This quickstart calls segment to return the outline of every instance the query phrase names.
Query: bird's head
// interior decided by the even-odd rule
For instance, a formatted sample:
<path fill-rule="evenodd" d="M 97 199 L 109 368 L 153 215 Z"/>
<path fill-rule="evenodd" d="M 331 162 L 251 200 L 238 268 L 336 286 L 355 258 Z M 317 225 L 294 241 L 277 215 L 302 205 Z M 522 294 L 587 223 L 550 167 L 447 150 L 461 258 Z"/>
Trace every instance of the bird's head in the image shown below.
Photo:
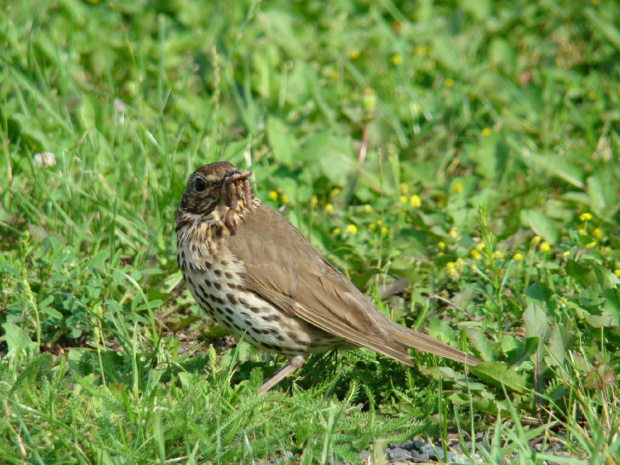
<path fill-rule="evenodd" d="M 210 217 L 215 222 L 224 221 L 227 226 L 233 228 L 235 221 L 234 216 L 236 212 L 246 210 L 253 211 L 251 188 L 249 180 L 250 171 L 240 171 L 232 164 L 228 162 L 217 162 L 202 166 L 190 175 L 186 187 L 175 214 L 175 222 L 178 228 L 180 222 L 186 221 L 190 218 L 202 217 L 206 219 Z"/>

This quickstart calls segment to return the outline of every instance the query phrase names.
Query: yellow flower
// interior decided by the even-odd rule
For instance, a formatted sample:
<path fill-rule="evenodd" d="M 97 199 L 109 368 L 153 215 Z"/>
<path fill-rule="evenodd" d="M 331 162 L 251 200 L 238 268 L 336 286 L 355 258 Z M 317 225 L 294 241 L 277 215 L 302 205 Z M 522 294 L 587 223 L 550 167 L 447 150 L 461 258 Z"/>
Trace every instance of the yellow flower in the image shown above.
<path fill-rule="evenodd" d="M 281 202 L 284 204 L 288 204 L 289 202 L 289 200 L 286 194 L 281 194 Z"/>
<path fill-rule="evenodd" d="M 542 242 L 544 243 L 541 243 L 539 248 L 541 252 L 548 252 L 550 249 L 550 245 L 546 242 Z"/>
<path fill-rule="evenodd" d="M 419 56 L 423 56 L 428 54 L 428 47 L 427 47 L 420 45 L 416 45 L 414 49 L 414 53 Z"/>
<path fill-rule="evenodd" d="M 381 221 L 380 219 L 376 221 L 376 225 L 379 227 L 382 226 L 382 219 Z"/>
<path fill-rule="evenodd" d="M 585 247 L 590 249 L 595 247 L 597 244 L 597 242 L 595 241 L 591 241 L 593 242 L 587 243 Z"/>
<path fill-rule="evenodd" d="M 314 207 L 316 207 L 318 203 L 318 201 L 317 196 L 313 195 L 311 198 L 311 205 Z"/>
<path fill-rule="evenodd" d="M 462 192 L 463 188 L 462 184 L 459 182 L 460 183 L 456 183 L 453 187 L 453 192 L 458 193 Z"/>
<path fill-rule="evenodd" d="M 449 233 L 450 236 L 454 238 L 456 238 L 458 237 L 458 233 L 456 229 L 456 227 L 452 227 Z"/>
<path fill-rule="evenodd" d="M 421 105 L 418 103 L 413 103 L 411 107 L 414 113 L 417 115 L 421 113 L 422 109 Z"/>
<path fill-rule="evenodd" d="M 583 228 L 579 228 L 578 231 L 579 234 L 582 235 L 586 235 L 586 230 Z"/>
<path fill-rule="evenodd" d="M 274 201 L 276 201 L 278 197 L 278 195 L 276 191 L 270 191 L 268 196 L 269 200 Z"/>
<path fill-rule="evenodd" d="M 584 222 L 588 221 L 592 219 L 592 215 L 591 214 L 586 212 L 587 213 L 582 213 L 579 217 L 580 220 Z"/>
<path fill-rule="evenodd" d="M 369 231 L 374 231 L 376 229 L 376 225 L 373 223 L 369 224 L 368 227 Z"/>
<path fill-rule="evenodd" d="M 356 225 L 352 224 L 350 224 L 346 227 L 345 232 L 348 234 L 354 235 L 357 233 L 357 229 Z"/>
<path fill-rule="evenodd" d="M 419 196 L 415 194 L 414 194 L 410 197 L 409 204 L 411 208 L 417 208 L 421 207 L 421 200 Z"/>
<path fill-rule="evenodd" d="M 562 253 L 562 257 L 564 258 L 568 258 L 570 255 L 570 251 L 566 251 Z"/>
<path fill-rule="evenodd" d="M 600 238 L 602 237 L 602 233 L 600 229 L 599 228 L 596 228 L 592 231 L 591 235 L 596 238 Z"/>
<path fill-rule="evenodd" d="M 402 205 L 406 204 L 407 200 L 407 197 L 405 195 L 401 195 L 399 199 L 400 204 Z"/>
<path fill-rule="evenodd" d="M 463 269 L 465 265 L 465 261 L 461 258 L 460 257 L 456 260 L 456 264 L 459 269 Z"/>
<path fill-rule="evenodd" d="M 339 235 L 341 232 L 340 228 L 336 228 L 332 231 L 333 235 Z"/>
<path fill-rule="evenodd" d="M 329 197 L 332 198 L 339 194 L 340 192 L 340 188 L 335 188 L 330 192 Z"/>
<path fill-rule="evenodd" d="M 478 260 L 482 258 L 481 254 L 480 253 L 477 249 L 472 249 L 470 253 L 471 256 L 476 260 Z"/>
<path fill-rule="evenodd" d="M 401 56 L 397 54 L 393 54 L 390 60 L 393 65 L 398 66 L 402 64 L 403 60 Z"/>
<path fill-rule="evenodd" d="M 388 228 L 386 227 L 382 227 L 381 230 L 381 234 L 383 235 L 387 234 L 388 230 Z"/>
<path fill-rule="evenodd" d="M 325 211 L 328 215 L 332 215 L 334 211 L 333 206 L 331 203 L 327 203 L 329 204 L 326 204 L 324 209 Z"/>
<path fill-rule="evenodd" d="M 521 253 L 518 252 L 513 255 L 512 259 L 516 261 L 520 261 L 523 260 L 524 257 L 523 256 Z"/>
<path fill-rule="evenodd" d="M 499 260 L 503 259 L 504 257 L 502 252 L 498 250 L 497 250 L 493 252 L 492 257 Z"/>
<path fill-rule="evenodd" d="M 358 50 L 353 50 L 349 53 L 349 57 L 352 61 L 353 60 L 357 59 L 360 55 L 360 51 Z"/>
<path fill-rule="evenodd" d="M 485 247 L 485 243 L 481 241 L 482 242 L 480 242 L 476 245 L 476 249 L 479 251 L 482 251 Z"/>
<path fill-rule="evenodd" d="M 590 100 L 594 100 L 596 97 L 596 93 L 594 91 L 590 91 L 587 95 L 588 99 Z"/>
<path fill-rule="evenodd" d="M 373 210 L 371 206 L 367 204 L 364 207 L 364 212 L 367 213 L 372 213 Z"/>
<path fill-rule="evenodd" d="M 537 235 L 531 239 L 531 245 L 535 246 L 539 244 L 541 240 L 541 237 Z"/>
<path fill-rule="evenodd" d="M 401 183 L 400 186 L 400 190 L 402 194 L 408 194 L 409 190 L 408 185 L 405 183 Z"/>
<path fill-rule="evenodd" d="M 614 275 L 620 278 L 620 269 L 616 269 L 615 271 L 614 269 Z"/>
<path fill-rule="evenodd" d="M 454 86 L 455 82 L 453 79 L 449 78 L 445 80 L 444 85 L 445 87 L 450 88 Z"/>
<path fill-rule="evenodd" d="M 446 246 L 446 244 L 442 241 L 437 244 L 437 245 L 439 249 L 444 250 Z"/>
<path fill-rule="evenodd" d="M 448 262 L 446 265 L 446 269 L 450 277 L 455 278 L 457 278 L 459 274 L 458 272 L 457 265 L 455 262 Z"/>
<path fill-rule="evenodd" d="M 481 132 L 482 136 L 486 137 L 490 135 L 491 134 L 491 130 L 488 128 L 483 128 Z"/>

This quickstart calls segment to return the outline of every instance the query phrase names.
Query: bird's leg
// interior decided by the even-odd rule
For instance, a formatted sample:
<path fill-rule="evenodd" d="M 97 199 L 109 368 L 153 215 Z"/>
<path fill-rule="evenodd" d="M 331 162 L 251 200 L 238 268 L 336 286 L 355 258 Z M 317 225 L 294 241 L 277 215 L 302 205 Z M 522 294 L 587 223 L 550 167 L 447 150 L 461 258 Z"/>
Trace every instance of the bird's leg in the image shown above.
<path fill-rule="evenodd" d="M 225 224 L 230 228 L 234 228 L 234 216 L 238 203 L 238 198 L 236 181 L 241 180 L 243 181 L 244 197 L 246 207 L 249 211 L 254 212 L 254 209 L 252 203 L 251 184 L 249 178 L 251 176 L 251 172 L 246 170 L 242 172 L 234 171 L 226 174 L 222 187 L 222 194 L 226 201 L 228 208 L 225 218 Z"/>
<path fill-rule="evenodd" d="M 304 363 L 307 357 L 303 355 L 298 355 L 293 357 L 289 358 L 287 364 L 281 369 L 271 378 L 264 382 L 259 391 L 259 395 L 263 395 L 283 379 L 287 376 L 301 367 Z"/>

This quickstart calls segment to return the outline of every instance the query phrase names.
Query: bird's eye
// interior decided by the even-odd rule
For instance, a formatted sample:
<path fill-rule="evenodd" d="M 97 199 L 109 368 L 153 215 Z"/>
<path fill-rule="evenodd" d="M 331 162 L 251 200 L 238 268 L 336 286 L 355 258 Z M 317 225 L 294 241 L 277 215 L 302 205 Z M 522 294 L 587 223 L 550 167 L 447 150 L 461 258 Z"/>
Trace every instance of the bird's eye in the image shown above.
<path fill-rule="evenodd" d="M 206 183 L 205 182 L 202 178 L 196 178 L 194 182 L 194 187 L 197 192 L 200 192 L 204 191 L 207 187 Z"/>

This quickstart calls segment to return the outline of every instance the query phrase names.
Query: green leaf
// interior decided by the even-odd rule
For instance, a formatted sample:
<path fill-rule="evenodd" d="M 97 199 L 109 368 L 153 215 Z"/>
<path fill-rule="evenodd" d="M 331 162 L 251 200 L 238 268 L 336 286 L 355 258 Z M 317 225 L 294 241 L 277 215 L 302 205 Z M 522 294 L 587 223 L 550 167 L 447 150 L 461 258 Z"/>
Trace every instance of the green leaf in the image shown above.
<path fill-rule="evenodd" d="M 162 270 L 158 268 L 149 268 L 147 269 L 143 269 L 141 270 L 142 274 L 151 276 L 158 275 L 162 274 Z"/>
<path fill-rule="evenodd" d="M 589 314 L 585 316 L 585 318 L 589 325 L 595 328 L 614 327 L 618 326 L 617 319 L 612 315 L 607 314 L 603 315 L 591 315 Z"/>
<path fill-rule="evenodd" d="M 550 328 L 547 316 L 541 307 L 535 304 L 529 304 L 523 314 L 526 338 L 538 338 L 542 342 L 546 341 L 550 332 Z"/>
<path fill-rule="evenodd" d="M 528 159 L 530 161 L 539 168 L 548 174 L 556 177 L 580 189 L 584 189 L 584 171 L 579 167 L 566 159 L 554 154 L 529 154 Z"/>
<path fill-rule="evenodd" d="M 491 13 L 491 4 L 490 0 L 461 0 L 460 4 L 463 9 L 468 12 L 472 14 L 477 20 L 481 21 L 487 19 Z"/>
<path fill-rule="evenodd" d="M 549 303 L 551 298 L 552 294 L 551 290 L 542 283 L 535 283 L 526 290 L 525 294 L 528 298 L 536 301 L 540 303 Z"/>
<path fill-rule="evenodd" d="M 224 152 L 222 156 L 222 160 L 227 160 L 234 163 L 242 159 L 241 155 L 251 147 L 251 142 L 245 138 L 241 140 L 232 142 L 225 147 Z M 239 166 L 239 164 L 236 165 Z"/>
<path fill-rule="evenodd" d="M 303 143 L 299 154 L 299 158 L 309 163 L 317 163 L 321 174 L 325 175 L 332 183 L 339 185 L 344 185 L 346 179 L 357 167 L 357 162 L 354 158 L 352 144 L 349 137 L 344 137 L 333 135 L 330 130 L 321 132 L 310 137 Z"/>
<path fill-rule="evenodd" d="M 604 290 L 603 294 L 605 298 L 604 309 L 604 314 L 620 314 L 620 291 L 616 286 L 615 288 L 609 289 Z"/>
<path fill-rule="evenodd" d="M 522 224 L 531 228 L 535 233 L 543 238 L 550 243 L 557 243 L 559 236 L 559 230 L 555 223 L 544 214 L 538 210 L 522 209 L 520 215 Z"/>
<path fill-rule="evenodd" d="M 495 360 L 494 346 L 486 337 L 481 329 L 476 327 L 470 327 L 465 330 L 470 344 L 481 354 L 484 360 Z"/>
<path fill-rule="evenodd" d="M 146 294 L 149 300 L 153 300 L 158 299 L 164 300 L 168 299 L 173 296 L 172 295 L 171 293 L 167 292 L 163 292 L 158 289 L 151 288 L 147 289 Z"/>
<path fill-rule="evenodd" d="M 586 7 L 584 11 L 586 17 L 592 24 L 593 28 L 606 38 L 616 49 L 618 51 L 620 51 L 620 31 L 616 28 L 614 24 L 607 21 L 600 17 L 596 10 L 590 7 Z"/>
<path fill-rule="evenodd" d="M 575 260 L 569 259 L 566 264 L 565 268 L 568 275 L 577 281 L 582 287 L 586 288 L 593 284 L 597 283 L 596 275 L 592 269 L 577 262 Z"/>
<path fill-rule="evenodd" d="M 291 166 L 296 154 L 298 150 L 298 142 L 286 124 L 276 117 L 270 116 L 267 125 L 267 137 L 275 159 L 280 163 L 289 166 Z"/>
<path fill-rule="evenodd" d="M 8 347 L 8 355 L 15 355 L 17 351 L 28 349 L 33 347 L 36 345 L 30 338 L 27 332 L 20 327 L 12 323 L 5 323 L 1 326 L 4 330 L 4 335 L 0 337 L 0 340 L 5 341 Z"/>
<path fill-rule="evenodd" d="M 95 105 L 91 97 L 84 95 L 82 98 L 79 108 L 79 113 L 83 128 L 87 130 L 95 129 L 96 125 L 96 114 Z"/>
<path fill-rule="evenodd" d="M 470 372 L 489 383 L 499 387 L 505 387 L 509 390 L 521 394 L 526 393 L 526 379 L 525 375 L 517 372 L 515 368 L 511 368 L 503 362 L 485 362 L 480 365 L 470 367 Z"/>
<path fill-rule="evenodd" d="M 455 332 L 451 327 L 442 321 L 436 318 L 434 318 L 429 321 L 428 328 L 428 334 L 437 339 L 443 342 L 450 342 L 452 346 L 457 344 L 457 338 Z"/>
<path fill-rule="evenodd" d="M 600 390 L 614 383 L 615 379 L 614 373 L 607 363 L 602 363 L 592 368 L 588 374 L 583 378 L 583 385 L 586 389 L 595 390 Z"/>
<path fill-rule="evenodd" d="M 110 255 L 108 250 L 101 250 L 93 257 L 88 261 L 87 266 L 95 268 L 107 261 Z"/>
<path fill-rule="evenodd" d="M 502 38 L 493 38 L 489 47 L 489 62 L 492 66 L 501 70 L 507 74 L 512 75 L 514 72 L 516 62 L 514 49 L 512 47 L 509 42 Z"/>
<path fill-rule="evenodd" d="M 562 367 L 566 358 L 566 352 L 571 344 L 572 334 L 565 328 L 556 324 L 552 329 L 547 347 L 549 354 L 545 359 L 548 365 L 553 366 Z"/>
<path fill-rule="evenodd" d="M 587 178 L 587 193 L 589 200 L 589 206 L 592 212 L 603 218 L 611 220 L 618 210 L 620 203 L 615 181 L 611 172 L 607 170 L 597 172 L 593 175 Z"/>
<path fill-rule="evenodd" d="M 49 295 L 44 299 L 39 304 L 40 309 L 50 318 L 54 320 L 62 320 L 64 317 L 62 313 L 55 309 L 49 306 L 54 302 L 54 295 Z"/>
<path fill-rule="evenodd" d="M 525 361 L 529 360 L 532 355 L 535 354 L 538 348 L 540 341 L 539 337 L 527 337 L 524 344 L 517 348 L 507 353 L 507 357 L 506 362 L 511 366 L 518 366 Z"/>
<path fill-rule="evenodd" d="M 433 54 L 439 62 L 443 64 L 445 67 L 454 72 L 458 72 L 462 66 L 454 46 L 454 42 L 448 37 L 444 35 L 439 36 L 435 37 L 432 48 Z"/>

